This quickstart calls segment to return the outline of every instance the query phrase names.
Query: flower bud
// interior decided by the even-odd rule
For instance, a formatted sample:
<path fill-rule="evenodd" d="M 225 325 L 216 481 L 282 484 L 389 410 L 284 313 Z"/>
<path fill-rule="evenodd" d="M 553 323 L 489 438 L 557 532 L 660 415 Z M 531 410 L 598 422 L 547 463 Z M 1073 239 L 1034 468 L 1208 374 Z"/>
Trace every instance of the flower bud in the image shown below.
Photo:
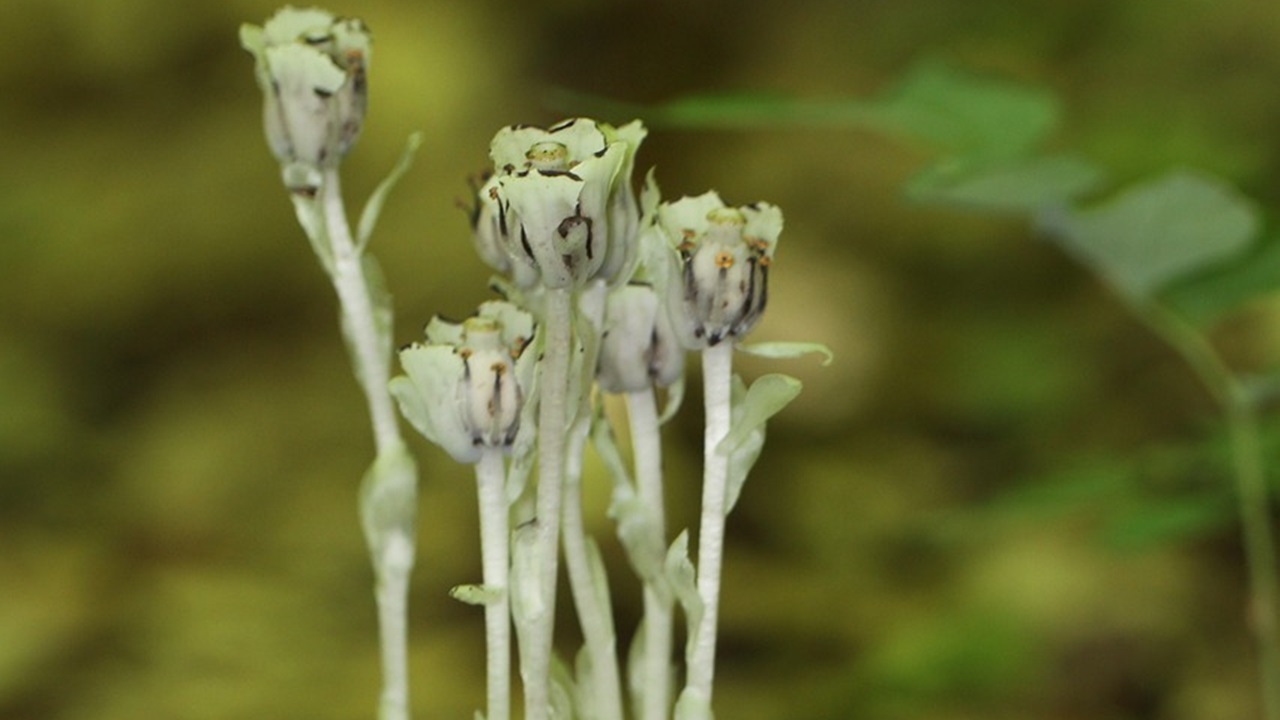
<path fill-rule="evenodd" d="M 407 419 L 426 437 L 440 445 L 458 462 L 476 463 L 485 448 L 511 449 L 522 427 L 521 418 L 532 379 L 533 353 L 523 353 L 533 339 L 533 321 L 529 314 L 503 301 L 483 304 L 477 315 L 457 324 L 435 318 L 426 327 L 426 343 L 413 343 L 399 352 L 405 375 L 392 379 L 391 390 Z"/>
<path fill-rule="evenodd" d="M 285 8 L 260 27 L 247 25 L 241 27 L 241 43 L 255 58 L 255 72 L 264 96 L 264 127 L 271 151 L 283 165 L 286 183 L 293 191 L 314 191 L 320 168 L 335 166 L 355 142 L 361 129 L 367 102 L 366 72 L 371 56 L 371 39 L 360 20 L 336 18 L 325 10 Z"/>
<path fill-rule="evenodd" d="M 665 306 L 651 285 L 631 284 L 610 292 L 606 302 L 604 330 L 600 350 L 597 380 L 602 390 L 612 393 L 626 393 L 647 390 L 656 385 L 665 387 L 679 379 L 683 372 L 684 350 L 678 342 Z"/>
<path fill-rule="evenodd" d="M 516 285 L 526 288 L 538 283 L 548 288 L 578 288 L 595 279 L 619 280 L 635 252 L 631 249 L 638 220 L 630 177 L 636 149 L 646 133 L 638 121 L 617 129 L 585 119 L 574 119 L 545 130 L 526 126 L 505 127 L 493 138 L 490 155 L 496 171 L 480 189 L 474 220 L 475 242 L 483 259 L 498 270 L 511 273 Z"/>
<path fill-rule="evenodd" d="M 689 349 L 700 349 L 718 344 L 726 339 L 736 340 L 751 330 L 761 317 L 767 303 L 768 271 L 783 223 L 781 211 L 775 206 L 762 203 L 736 208 L 726 207 L 715 192 L 659 205 L 652 220 L 654 230 L 663 234 L 679 258 L 679 275 L 670 283 L 669 306 L 681 342 Z"/>

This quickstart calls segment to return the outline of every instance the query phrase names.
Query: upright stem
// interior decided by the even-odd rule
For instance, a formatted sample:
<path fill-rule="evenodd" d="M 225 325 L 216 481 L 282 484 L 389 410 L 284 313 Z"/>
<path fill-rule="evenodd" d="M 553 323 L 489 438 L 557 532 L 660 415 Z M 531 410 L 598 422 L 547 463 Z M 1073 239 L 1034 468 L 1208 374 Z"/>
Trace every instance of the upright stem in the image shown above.
<path fill-rule="evenodd" d="M 476 466 L 484 587 L 496 593 L 496 597 L 485 605 L 487 660 L 487 709 L 486 720 L 509 720 L 510 714 L 511 623 L 509 597 L 509 523 L 508 506 L 505 495 L 505 470 L 502 450 L 490 448 L 485 450 Z"/>
<path fill-rule="evenodd" d="M 390 348 L 382 348 L 375 316 L 375 307 L 361 262 L 360 254 L 352 238 L 343 203 L 339 175 L 336 168 L 325 169 L 320 190 L 325 233 L 333 256 L 332 278 L 358 367 L 357 374 L 367 401 L 377 453 L 380 458 L 404 451 L 392 399 L 388 389 Z M 396 514 L 404 520 L 392 526 L 376 528 L 366 539 L 373 551 L 383 673 L 383 685 L 379 709 L 379 720 L 406 720 L 410 717 L 407 660 L 407 604 L 410 575 L 414 561 L 413 507 L 405 507 Z M 414 487 L 390 489 L 390 494 L 413 497 Z"/>
<path fill-rule="evenodd" d="M 563 503 L 563 542 L 570 586 L 584 639 L 592 661 L 590 681 L 593 687 L 591 695 L 596 703 L 592 717 L 602 720 L 623 720 L 620 673 L 616 651 L 615 634 L 607 598 L 598 594 L 594 583 L 583 520 L 581 489 L 582 455 L 590 425 L 590 415 L 585 415 L 575 423 L 566 457 L 565 491 Z"/>
<path fill-rule="evenodd" d="M 1277 578 L 1275 540 L 1256 413 L 1251 399 L 1205 338 L 1175 315 L 1158 306 L 1140 308 L 1143 318 L 1180 353 L 1205 384 L 1225 413 L 1231 440 L 1240 507 L 1242 540 L 1250 579 L 1250 619 L 1258 653 L 1259 679 L 1262 691 L 1265 720 L 1280 720 L 1280 617 L 1280 582 Z"/>
<path fill-rule="evenodd" d="M 644 653 L 642 661 L 643 694 L 640 700 L 640 720 L 665 720 L 670 710 L 670 668 L 673 638 L 673 597 L 664 598 L 651 584 L 646 584 L 644 591 Z M 639 498 L 649 511 L 660 548 L 666 545 L 662 460 L 657 409 L 653 390 L 647 389 L 627 394 L 626 398 Z"/>
<path fill-rule="evenodd" d="M 1242 525 L 1242 535 L 1252 590 L 1251 619 L 1259 654 L 1259 670 L 1264 702 L 1264 717 L 1268 720 L 1280 720 L 1280 627 L 1277 623 L 1277 599 L 1276 554 L 1256 414 L 1242 393 L 1232 393 L 1237 399 L 1228 406 L 1227 411 L 1236 469 Z"/>
<path fill-rule="evenodd" d="M 694 698 L 710 704 L 714 677 L 721 567 L 723 557 L 728 465 L 728 456 L 717 451 L 717 447 L 729 432 L 731 411 L 732 342 L 723 342 L 702 351 L 705 416 L 703 493 L 699 537 L 697 573 L 697 591 L 704 604 L 704 613 L 696 631 L 688 664 L 688 690 Z"/>
<path fill-rule="evenodd" d="M 568 379 L 572 345 L 572 296 L 568 289 L 549 289 L 546 293 L 545 339 L 540 378 L 540 396 L 538 438 L 538 478 L 536 496 L 537 520 L 537 558 L 542 594 L 541 614 L 529 634 L 529 643 L 521 669 L 525 701 L 525 720 L 548 720 L 550 716 L 550 676 L 558 563 L 559 528 L 564 467 L 564 447 L 567 428 Z"/>

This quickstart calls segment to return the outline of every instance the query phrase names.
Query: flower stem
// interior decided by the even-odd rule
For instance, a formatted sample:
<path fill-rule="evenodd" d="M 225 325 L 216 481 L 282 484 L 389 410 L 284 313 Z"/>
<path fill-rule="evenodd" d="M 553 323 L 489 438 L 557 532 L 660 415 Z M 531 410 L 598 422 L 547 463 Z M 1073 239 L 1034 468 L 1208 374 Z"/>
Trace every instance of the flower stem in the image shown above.
<path fill-rule="evenodd" d="M 623 720 L 620 674 L 616 650 L 615 633 L 606 589 L 604 597 L 596 590 L 583 520 L 581 489 L 582 455 L 590 426 L 590 416 L 585 414 L 574 424 L 566 457 L 565 490 L 563 505 L 563 543 L 570 586 L 584 639 L 591 659 L 592 696 L 596 704 L 593 717 L 603 720 Z"/>
<path fill-rule="evenodd" d="M 495 448 L 485 449 L 476 467 L 484 586 L 499 595 L 485 605 L 486 644 L 487 650 L 487 709 L 486 720 L 508 720 L 510 716 L 511 627 L 509 597 L 509 523 L 508 506 L 505 495 L 505 470 L 502 450 Z"/>
<path fill-rule="evenodd" d="M 642 678 L 643 695 L 640 699 L 640 720 L 665 720 L 670 709 L 670 666 L 673 641 L 673 598 L 661 594 L 647 583 L 644 592 L 644 648 Z M 663 480 L 658 415 L 653 391 L 649 389 L 627 394 L 626 399 L 639 498 L 650 513 L 659 547 L 666 547 Z"/>
<path fill-rule="evenodd" d="M 356 374 L 366 397 L 378 458 L 404 452 L 392 399 L 388 390 L 390 347 L 382 347 L 375 314 L 375 304 L 345 212 L 337 168 L 325 169 L 319 190 L 324 232 L 332 254 L 331 279 L 336 291 L 357 370 Z M 366 539 L 372 551 L 375 575 L 383 674 L 383 685 L 379 709 L 379 720 L 406 720 L 410 717 L 407 660 L 407 613 L 409 578 L 414 560 L 414 506 L 398 508 L 395 522 L 375 526 L 365 523 Z M 415 476 L 410 478 L 411 487 L 375 489 L 362 495 L 366 502 L 371 498 L 393 495 L 411 498 L 415 495 Z M 394 482 L 404 477 L 374 476 L 374 482 Z M 386 516 L 363 507 L 362 516 Z"/>
<path fill-rule="evenodd" d="M 375 317 L 374 301 L 362 265 L 361 256 L 352 237 L 342 200 L 339 174 L 335 167 L 324 171 L 321 189 L 325 226 L 334 260 L 332 279 L 349 332 L 359 368 L 358 375 L 367 401 L 376 447 L 379 452 L 401 442 L 394 404 L 388 389 L 390 347 L 382 347 Z"/>
<path fill-rule="evenodd" d="M 525 720 L 548 720 L 550 716 L 550 676 L 558 563 L 559 529 L 564 471 L 564 451 L 567 420 L 568 380 L 572 343 L 572 295 L 568 289 L 547 289 L 546 296 L 545 338 L 540 379 L 540 398 L 538 428 L 538 477 L 536 494 L 537 532 L 536 558 L 542 601 L 536 623 L 528 634 L 530 641 L 521 666 L 525 701 Z"/>
<path fill-rule="evenodd" d="M 687 689 L 694 698 L 710 705 L 714 676 L 721 566 L 723 557 L 728 465 L 728 456 L 717 451 L 717 447 L 729 433 L 731 412 L 732 342 L 723 342 L 702 350 L 705 417 L 703 497 L 699 533 L 697 576 L 697 591 L 704 604 L 704 613 L 696 631 L 688 664 Z"/>
<path fill-rule="evenodd" d="M 1178 351 L 1200 378 L 1223 409 L 1230 434 L 1240 508 L 1242 541 L 1249 574 L 1250 596 L 1249 619 L 1257 646 L 1259 677 L 1265 720 L 1280 720 L 1280 625 L 1276 616 L 1280 608 L 1280 582 L 1277 578 L 1275 541 L 1256 411 L 1247 391 L 1231 372 L 1205 338 L 1178 317 L 1160 307 L 1152 305 L 1141 309 L 1141 314 L 1151 327 Z"/>

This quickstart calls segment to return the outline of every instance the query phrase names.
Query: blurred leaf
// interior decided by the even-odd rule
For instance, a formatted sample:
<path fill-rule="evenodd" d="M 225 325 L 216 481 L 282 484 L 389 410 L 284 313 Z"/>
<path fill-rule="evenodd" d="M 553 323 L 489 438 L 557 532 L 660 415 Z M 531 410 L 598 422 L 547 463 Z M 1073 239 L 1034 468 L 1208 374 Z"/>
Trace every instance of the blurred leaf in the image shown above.
<path fill-rule="evenodd" d="M 1187 171 L 1177 171 L 1128 189 L 1100 205 L 1080 210 L 1067 210 L 1041 218 L 1044 229 L 1069 252 L 1094 269 L 1120 293 L 1132 300 L 1145 300 L 1173 280 L 1243 252 L 1259 230 L 1259 212 L 1250 201 L 1220 179 Z"/>
<path fill-rule="evenodd" d="M 817 354 L 822 355 L 821 363 L 824 367 L 830 365 L 834 357 L 829 347 L 822 343 L 814 342 L 796 342 L 780 341 L 743 344 L 737 345 L 736 350 L 755 356 L 774 359 L 791 359 L 810 354 Z"/>
<path fill-rule="evenodd" d="M 963 160 L 944 161 L 934 165 L 915 176 L 907 184 L 906 193 L 912 200 L 960 206 L 968 209 L 1009 213 L 1031 213 L 1047 206 L 1059 206 L 1096 189 L 1104 179 L 1104 173 L 1095 166 L 1079 158 L 1067 156 L 1047 156 L 1017 159 L 993 164 L 968 162 Z"/>
<path fill-rule="evenodd" d="M 1136 502 L 1120 508 L 1110 507 L 1111 515 L 1103 531 L 1102 539 L 1108 546 L 1123 550 L 1138 550 L 1200 537 L 1209 531 L 1218 529 L 1231 522 L 1235 515 L 1235 506 L 1229 493 L 1224 491 L 1219 493 L 1205 493 L 1158 498 L 1147 496 Z"/>
<path fill-rule="evenodd" d="M 417 484 L 418 472 L 416 462 L 404 444 L 396 442 L 379 453 L 364 475 L 360 488 L 360 514 L 363 530 L 370 547 L 375 567 L 380 573 L 395 569 L 395 565 L 403 560 L 406 553 L 411 564 L 413 555 L 413 539 L 416 535 Z"/>
<path fill-rule="evenodd" d="M 500 588 L 495 588 L 483 585 L 469 584 L 454 586 L 449 592 L 450 596 L 459 601 L 470 605 L 485 606 L 501 600 L 505 592 Z"/>
<path fill-rule="evenodd" d="M 600 116 L 620 118 L 641 117 L 652 127 L 751 129 L 766 127 L 830 127 L 877 130 L 920 140 L 952 154 L 981 157 L 1010 157 L 1027 151 L 1046 138 L 1058 122 L 1059 102 L 1048 91 L 957 70 L 933 59 L 917 63 L 898 83 L 875 98 L 799 99 L 764 93 L 712 94 L 690 96 L 655 105 L 645 105 L 561 89 L 554 90 L 548 104 L 580 112 L 585 108 Z"/>
<path fill-rule="evenodd" d="M 1060 114 L 1059 103 L 1053 95 L 1045 90 L 978 76 L 935 61 L 925 61 L 916 65 L 899 84 L 872 103 L 871 114 L 875 124 L 883 129 L 899 132 L 918 138 L 958 155 L 984 157 L 1011 157 L 1030 150 L 1046 138 L 1057 123 Z"/>
<path fill-rule="evenodd" d="M 1173 283 L 1162 295 L 1165 301 L 1174 309 L 1199 325 L 1207 325 L 1252 299 L 1280 290 L 1280 235 L 1259 244 L 1250 251 L 1206 271 Z"/>

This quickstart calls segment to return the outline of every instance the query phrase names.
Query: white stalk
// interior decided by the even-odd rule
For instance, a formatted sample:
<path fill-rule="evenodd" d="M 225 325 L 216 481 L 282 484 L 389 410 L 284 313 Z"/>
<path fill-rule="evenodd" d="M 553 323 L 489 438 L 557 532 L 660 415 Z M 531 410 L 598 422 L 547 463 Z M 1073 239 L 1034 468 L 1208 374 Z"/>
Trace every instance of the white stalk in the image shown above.
<path fill-rule="evenodd" d="M 389 367 L 385 359 L 390 349 L 381 348 L 374 314 L 375 310 L 358 251 L 351 234 L 345 211 L 337 168 L 325 169 L 320 189 L 325 233 L 333 254 L 332 280 L 363 371 L 357 373 L 366 398 L 378 454 L 394 452 L 402 443 L 393 403 L 388 389 Z M 383 538 L 367 538 L 371 545 L 383 551 L 375 553 L 376 597 L 378 609 L 383 676 L 379 720 L 406 720 L 410 717 L 407 660 L 407 613 L 409 578 L 414 561 L 414 538 L 402 527 L 387 529 Z M 412 509 L 407 509 L 408 517 L 412 517 Z"/>
<path fill-rule="evenodd" d="M 651 514 L 659 547 L 666 547 L 662 460 L 658 416 L 653 389 L 627 393 L 626 400 L 639 498 Z M 642 662 L 643 695 L 640 699 L 641 712 L 639 720 L 666 720 L 670 709 L 670 662 L 673 640 L 673 599 L 669 597 L 664 601 L 655 588 L 647 584 L 644 590 L 644 607 L 645 651 Z"/>
<path fill-rule="evenodd" d="M 596 592 L 591 570 L 583 519 L 581 486 L 582 456 L 590 426 L 590 417 L 584 414 L 574 425 L 566 458 L 565 489 L 563 513 L 563 543 L 570 586 L 584 639 L 592 661 L 591 683 L 596 704 L 594 717 L 600 720 L 623 720 L 620 674 L 610 608 L 601 604 L 603 599 Z"/>
<path fill-rule="evenodd" d="M 704 613 L 695 635 L 688 667 L 688 688 L 694 696 L 710 704 L 714 677 L 721 567 L 723 558 L 728 464 L 729 456 L 717 452 L 717 447 L 729 432 L 731 413 L 732 341 L 726 341 L 702 350 L 705 416 L 703 494 L 699 538 L 697 573 L 697 589 L 704 606 Z"/>
<path fill-rule="evenodd" d="M 339 298 L 341 310 L 348 322 L 363 372 L 359 373 L 368 405 L 377 450 L 381 452 L 401 441 L 393 400 L 387 388 L 389 380 L 388 348 L 381 348 L 374 316 L 374 307 L 357 248 L 352 237 L 342 198 L 339 175 L 336 168 L 325 169 L 320 190 L 326 231 L 334 259 L 333 283 Z"/>
<path fill-rule="evenodd" d="M 487 448 L 476 465 L 483 573 L 483 583 L 486 589 L 496 593 L 496 597 L 485 605 L 487 661 L 487 707 L 486 720 L 508 720 L 510 716 L 511 623 L 509 597 L 509 534 L 508 507 L 505 495 L 505 468 L 502 450 L 497 448 Z"/>
<path fill-rule="evenodd" d="M 538 477 L 536 497 L 537 521 L 537 558 L 542 594 L 541 615 L 529 634 L 530 642 L 521 669 L 525 700 L 525 720 L 550 720 L 550 677 L 558 564 L 559 528 L 564 467 L 564 451 L 567 419 L 568 379 L 572 346 L 572 296 L 569 289 L 547 289 L 546 296 L 545 338 L 540 376 L 540 399 L 538 429 Z"/>

